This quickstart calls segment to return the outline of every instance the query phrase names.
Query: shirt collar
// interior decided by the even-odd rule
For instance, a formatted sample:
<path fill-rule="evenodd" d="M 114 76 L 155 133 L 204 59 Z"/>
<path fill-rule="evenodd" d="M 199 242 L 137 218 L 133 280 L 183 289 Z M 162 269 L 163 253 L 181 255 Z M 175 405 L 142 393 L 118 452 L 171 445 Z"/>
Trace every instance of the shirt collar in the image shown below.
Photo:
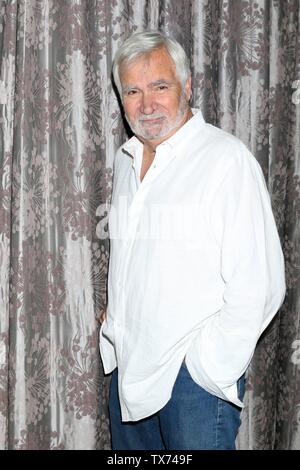
<path fill-rule="evenodd" d="M 192 108 L 193 117 L 186 122 L 179 130 L 168 139 L 161 143 L 157 148 L 161 145 L 168 144 L 172 149 L 182 143 L 188 134 L 194 129 L 198 130 L 200 125 L 206 123 L 200 110 L 196 108 Z M 128 141 L 124 143 L 122 147 L 122 151 L 128 155 L 134 158 L 137 153 L 144 146 L 136 136 L 132 136 Z"/>

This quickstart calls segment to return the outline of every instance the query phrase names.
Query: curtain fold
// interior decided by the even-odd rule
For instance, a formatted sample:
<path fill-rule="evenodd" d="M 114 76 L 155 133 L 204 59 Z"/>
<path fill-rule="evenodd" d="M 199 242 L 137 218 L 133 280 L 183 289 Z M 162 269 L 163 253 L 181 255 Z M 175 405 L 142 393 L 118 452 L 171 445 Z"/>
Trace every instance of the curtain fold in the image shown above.
<path fill-rule="evenodd" d="M 236 135 L 248 146 L 262 166 L 285 254 L 287 279 L 287 295 L 282 308 L 260 340 L 247 375 L 247 388 L 241 426 L 237 442 L 240 449 L 300 449 L 300 344 L 299 319 L 300 229 L 299 225 L 300 189 L 300 0 L 212 0 L 18 0 L 0 0 L 0 449 L 109 449 L 110 442 L 107 402 L 109 378 L 104 377 L 99 354 L 98 338 L 99 324 L 97 320 L 106 303 L 106 282 L 109 253 L 109 240 L 99 240 L 96 235 L 97 208 L 111 198 L 114 152 L 126 138 L 126 129 L 111 80 L 111 64 L 116 50 L 130 34 L 147 29 L 161 29 L 181 42 L 190 57 L 193 76 L 192 105 L 201 109 L 207 121 Z"/>

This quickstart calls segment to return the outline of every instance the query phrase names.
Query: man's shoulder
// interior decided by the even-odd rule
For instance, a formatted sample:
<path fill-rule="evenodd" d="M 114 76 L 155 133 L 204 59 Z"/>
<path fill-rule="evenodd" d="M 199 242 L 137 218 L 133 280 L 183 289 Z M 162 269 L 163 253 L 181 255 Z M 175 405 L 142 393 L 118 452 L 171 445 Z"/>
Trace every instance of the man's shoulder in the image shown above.
<path fill-rule="evenodd" d="M 216 159 L 230 165 L 233 164 L 239 165 L 250 164 L 254 163 L 254 165 L 258 164 L 257 160 L 251 152 L 246 144 L 239 138 L 220 128 L 206 122 L 205 128 L 206 136 L 208 145 L 211 146 L 214 155 Z"/>
<path fill-rule="evenodd" d="M 239 138 L 228 132 L 214 125 L 205 122 L 205 130 L 207 137 L 213 145 L 224 145 L 226 150 L 229 149 L 239 149 L 244 146 L 243 142 Z"/>

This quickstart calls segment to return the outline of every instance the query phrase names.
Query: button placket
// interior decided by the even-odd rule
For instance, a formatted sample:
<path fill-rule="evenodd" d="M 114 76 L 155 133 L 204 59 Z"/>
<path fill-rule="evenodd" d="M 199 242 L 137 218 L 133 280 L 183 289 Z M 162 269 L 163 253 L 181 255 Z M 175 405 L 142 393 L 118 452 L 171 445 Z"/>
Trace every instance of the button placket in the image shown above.
<path fill-rule="evenodd" d="M 153 163 L 141 182 L 137 181 L 137 174 L 134 162 L 132 163 L 134 180 L 136 184 L 136 192 L 133 197 L 128 210 L 128 222 L 127 226 L 126 239 L 122 248 L 122 263 L 119 272 L 119 282 L 118 291 L 119 289 L 118 301 L 119 319 L 117 328 L 120 339 L 119 346 L 119 353 L 122 358 L 124 339 L 124 330 L 126 293 L 125 289 L 126 283 L 126 275 L 128 271 L 128 267 L 130 260 L 133 246 L 136 239 L 137 231 L 144 203 L 152 183 L 171 161 L 173 158 L 172 149 L 164 145 L 157 154 Z"/>

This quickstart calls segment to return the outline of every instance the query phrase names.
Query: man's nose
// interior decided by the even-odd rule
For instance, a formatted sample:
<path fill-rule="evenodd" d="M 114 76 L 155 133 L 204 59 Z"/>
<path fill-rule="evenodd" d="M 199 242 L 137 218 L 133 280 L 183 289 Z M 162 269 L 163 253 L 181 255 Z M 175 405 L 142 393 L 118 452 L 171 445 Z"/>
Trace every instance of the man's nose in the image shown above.
<path fill-rule="evenodd" d="M 153 97 L 151 93 L 145 92 L 147 93 L 143 93 L 141 103 L 141 112 L 144 114 L 152 114 L 155 109 L 155 103 Z"/>

